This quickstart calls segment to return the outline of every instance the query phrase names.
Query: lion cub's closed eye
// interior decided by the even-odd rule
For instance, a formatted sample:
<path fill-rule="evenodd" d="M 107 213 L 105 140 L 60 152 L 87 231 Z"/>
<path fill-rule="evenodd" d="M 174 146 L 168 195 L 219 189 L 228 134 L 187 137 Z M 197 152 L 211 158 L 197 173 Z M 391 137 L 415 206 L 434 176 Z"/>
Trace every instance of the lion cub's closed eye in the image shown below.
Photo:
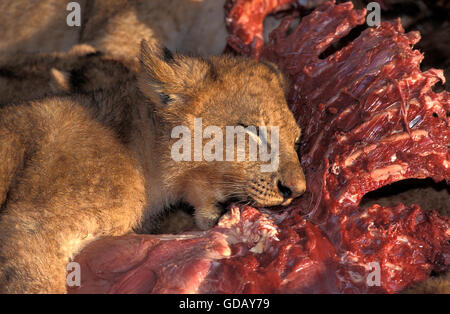
<path fill-rule="evenodd" d="M 0 292 L 65 292 L 65 267 L 69 259 L 89 241 L 104 235 L 121 235 L 131 231 L 152 231 L 156 217 L 167 207 L 180 201 L 185 201 L 194 207 L 195 222 L 202 230 L 214 226 L 223 211 L 216 205 L 231 199 L 250 203 L 256 206 L 286 205 L 305 191 L 305 180 L 294 145 L 301 133 L 285 101 L 286 81 L 274 65 L 231 56 L 186 57 L 143 42 L 141 46 L 141 70 L 136 73 L 131 70 L 114 88 L 100 89 L 91 88 L 97 78 L 105 77 L 101 69 L 95 67 L 81 67 L 76 73 L 84 80 L 77 86 L 65 86 L 66 92 L 75 91 L 82 93 L 61 97 L 52 97 L 19 105 L 0 108 L 0 158 L 3 162 L 0 167 Z M 262 172 L 261 167 L 266 161 L 238 161 L 174 160 L 170 150 L 178 139 L 171 135 L 175 127 L 186 126 L 193 144 L 195 122 L 201 119 L 203 128 L 214 126 L 225 131 L 226 127 L 241 125 L 265 127 L 277 126 L 279 130 L 278 163 L 276 168 L 269 172 Z M 105 61 L 101 67 L 107 72 L 110 63 Z M 101 61 L 103 56 L 93 56 Z M 202 150 L 207 141 L 200 144 Z"/>

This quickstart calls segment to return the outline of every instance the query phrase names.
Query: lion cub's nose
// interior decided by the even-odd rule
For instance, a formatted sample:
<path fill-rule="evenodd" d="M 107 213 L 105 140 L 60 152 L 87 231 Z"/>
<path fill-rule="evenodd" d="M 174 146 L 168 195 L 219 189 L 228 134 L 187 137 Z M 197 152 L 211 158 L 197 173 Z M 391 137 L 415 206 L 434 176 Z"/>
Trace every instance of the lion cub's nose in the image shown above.
<path fill-rule="evenodd" d="M 301 195 L 305 192 L 306 188 L 306 183 L 305 178 L 303 172 L 300 173 L 296 175 L 292 175 L 291 177 L 284 181 L 278 180 L 277 186 L 280 193 L 285 199 L 291 198 L 295 198 Z"/>

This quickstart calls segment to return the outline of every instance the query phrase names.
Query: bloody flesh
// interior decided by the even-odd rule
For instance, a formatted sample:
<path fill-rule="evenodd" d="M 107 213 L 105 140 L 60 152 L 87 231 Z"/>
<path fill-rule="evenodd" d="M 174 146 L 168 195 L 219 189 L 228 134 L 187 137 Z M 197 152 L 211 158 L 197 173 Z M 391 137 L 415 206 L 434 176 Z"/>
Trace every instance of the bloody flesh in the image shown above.
<path fill-rule="evenodd" d="M 217 293 L 345 293 L 397 292 L 414 283 L 425 279 L 432 273 L 448 272 L 450 263 L 450 219 L 432 211 L 425 211 L 415 205 L 387 207 L 376 205 L 364 210 L 358 205 L 364 194 L 396 181 L 409 178 L 431 178 L 437 181 L 450 179 L 449 153 L 450 137 L 449 119 L 450 99 L 448 92 L 436 94 L 430 88 L 439 80 L 444 80 L 442 72 L 434 69 L 421 73 L 419 66 L 423 56 L 410 47 L 419 40 L 419 33 L 404 33 L 399 21 L 385 22 L 380 27 L 367 29 L 357 38 L 342 49 L 324 59 L 318 58 L 330 44 L 345 36 L 354 27 L 364 22 L 365 11 L 355 11 L 350 3 L 337 5 L 326 3 L 301 20 L 300 25 L 288 35 L 286 31 L 292 19 L 287 17 L 272 34 L 270 42 L 255 45 L 253 38 L 261 38 L 262 24 L 256 26 L 250 23 L 262 23 L 264 16 L 286 5 L 290 1 L 231 1 L 231 12 L 238 12 L 227 22 L 232 35 L 228 42 L 237 52 L 275 62 L 292 82 L 288 101 L 303 131 L 300 153 L 308 184 L 307 192 L 291 206 L 281 212 L 259 210 L 246 206 L 234 207 L 221 220 L 218 226 L 207 232 L 194 232 L 173 236 L 151 236 L 133 235 L 96 241 L 76 257 L 83 271 L 82 286 L 70 292 Z M 381 281 L 379 286 L 371 279 L 378 266 Z M 245 10 L 233 11 L 233 7 L 246 2 Z M 258 18 L 252 19 L 252 7 L 257 9 Z"/>

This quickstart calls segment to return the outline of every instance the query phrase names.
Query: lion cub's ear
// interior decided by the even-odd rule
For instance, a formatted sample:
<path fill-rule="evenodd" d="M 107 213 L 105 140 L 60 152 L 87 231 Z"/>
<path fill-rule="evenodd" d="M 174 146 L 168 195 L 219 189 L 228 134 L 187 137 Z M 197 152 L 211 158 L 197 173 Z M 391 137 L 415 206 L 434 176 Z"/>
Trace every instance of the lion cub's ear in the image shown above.
<path fill-rule="evenodd" d="M 189 57 L 178 54 L 174 54 L 169 50 L 160 46 L 159 44 L 155 43 L 148 44 L 144 39 L 141 43 L 140 61 L 141 65 L 141 72 L 139 76 L 138 83 L 140 90 L 156 104 L 165 105 L 186 99 L 193 95 L 194 90 L 199 87 L 208 79 L 208 75 L 211 71 L 212 64 L 204 59 Z"/>

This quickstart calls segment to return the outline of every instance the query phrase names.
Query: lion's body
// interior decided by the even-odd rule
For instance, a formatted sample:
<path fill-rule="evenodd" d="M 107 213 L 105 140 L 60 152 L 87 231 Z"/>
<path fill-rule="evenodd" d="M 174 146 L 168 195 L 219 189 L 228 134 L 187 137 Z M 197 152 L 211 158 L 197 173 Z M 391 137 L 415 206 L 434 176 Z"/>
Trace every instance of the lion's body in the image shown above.
<path fill-rule="evenodd" d="M 0 292 L 65 292 L 66 264 L 87 242 L 106 235 L 119 235 L 134 231 L 147 232 L 154 228 L 155 219 L 167 206 L 184 200 L 195 208 L 195 220 L 198 227 L 205 229 L 212 227 L 222 213 L 217 204 L 233 197 L 262 206 L 286 204 L 305 190 L 305 180 L 293 145 L 301 133 L 285 101 L 284 79 L 274 66 L 245 59 L 228 57 L 190 58 L 179 55 L 164 55 L 161 49 L 144 45 L 141 58 L 143 70 L 138 74 L 120 62 L 97 54 L 81 56 L 68 55 L 69 61 L 51 54 L 50 60 L 64 67 L 75 66 L 76 71 L 69 71 L 62 84 L 70 96 L 56 96 L 0 107 L 0 253 Z M 262 162 L 212 161 L 174 161 L 170 150 L 176 140 L 170 136 L 174 127 L 184 125 L 193 130 L 193 117 L 201 117 L 205 126 L 214 125 L 223 128 L 240 124 L 276 126 L 280 128 L 280 166 L 271 173 L 261 173 L 260 166 Z M 292 193 L 286 196 L 279 188 L 281 182 L 290 186 Z M 113 73 L 114 81 L 103 80 L 105 73 Z M 88 66 L 93 61 L 98 67 Z"/>

